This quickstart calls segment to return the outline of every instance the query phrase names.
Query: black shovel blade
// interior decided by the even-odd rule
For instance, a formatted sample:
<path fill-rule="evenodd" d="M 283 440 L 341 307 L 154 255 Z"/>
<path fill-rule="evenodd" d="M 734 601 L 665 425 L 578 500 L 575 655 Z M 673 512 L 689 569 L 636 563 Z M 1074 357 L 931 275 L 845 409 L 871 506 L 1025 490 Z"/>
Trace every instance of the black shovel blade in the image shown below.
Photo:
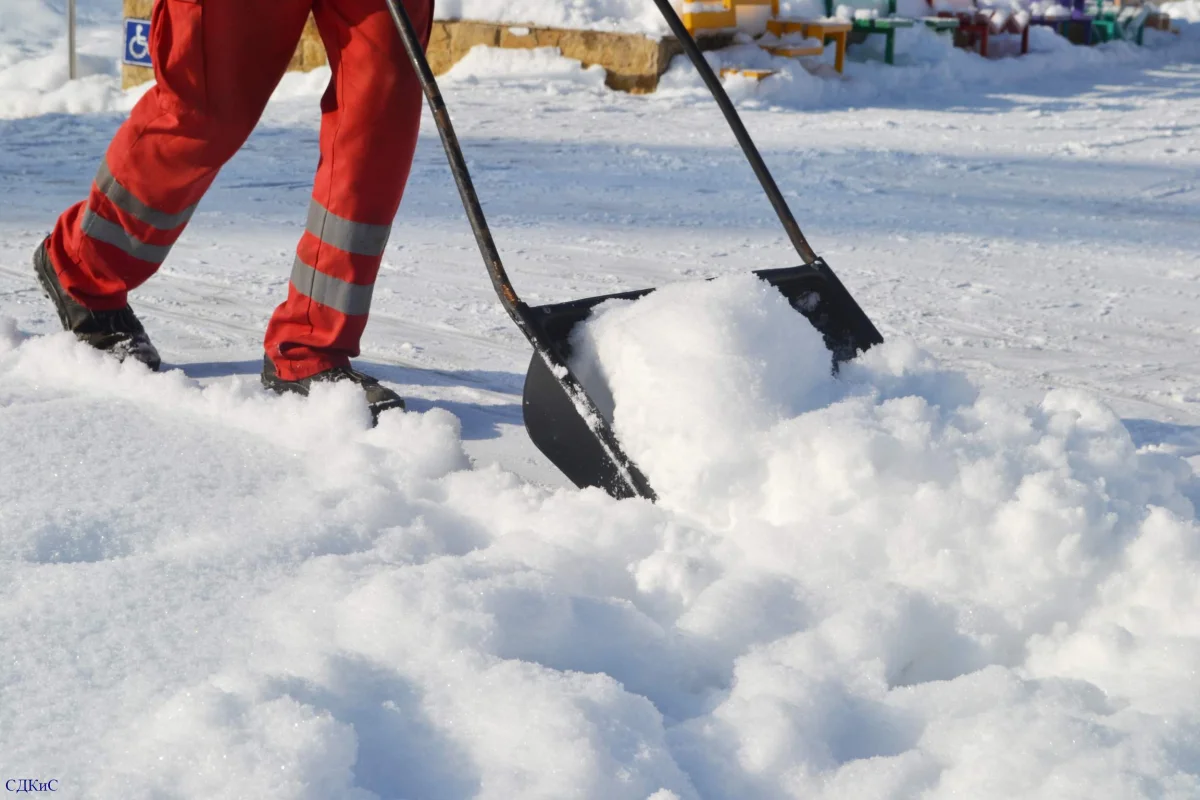
<path fill-rule="evenodd" d="M 617 464 L 601 444 L 596 428 L 612 426 L 610 420 L 584 420 L 563 383 L 565 376 L 574 374 L 569 368 L 571 331 L 576 324 L 586 319 L 594 306 L 611 299 L 638 299 L 654 290 L 647 289 L 530 308 L 528 319 L 554 364 L 548 365 L 539 353 L 534 352 L 524 384 L 523 413 L 526 429 L 535 446 L 578 487 L 599 487 L 615 497 L 645 496 L 653 499 L 653 494 L 635 465 L 631 467 L 637 478 L 631 486 L 628 470 Z M 797 267 L 756 271 L 756 275 L 773 285 L 822 333 L 831 354 L 831 369 L 883 340 L 877 330 L 825 263 L 819 259 L 811 264 Z"/>

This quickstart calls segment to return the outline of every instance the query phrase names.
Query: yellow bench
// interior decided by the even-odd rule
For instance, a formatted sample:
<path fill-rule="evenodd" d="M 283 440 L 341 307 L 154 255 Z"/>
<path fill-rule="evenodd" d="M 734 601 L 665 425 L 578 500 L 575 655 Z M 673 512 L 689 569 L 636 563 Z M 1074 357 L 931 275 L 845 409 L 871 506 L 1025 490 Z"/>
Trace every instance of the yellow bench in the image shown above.
<path fill-rule="evenodd" d="M 783 57 L 802 57 L 823 55 L 825 43 L 833 42 L 835 46 L 835 71 L 843 73 L 848 36 L 853 27 L 851 23 L 833 19 L 815 20 L 779 20 L 779 0 L 707 0 L 707 2 L 684 2 L 681 17 L 687 30 L 694 35 L 721 32 L 758 25 L 759 20 L 765 22 L 765 32 L 778 40 L 797 34 L 806 39 L 816 39 L 821 45 L 800 43 L 790 44 L 785 41 L 759 44 L 770 54 Z M 738 74 L 758 80 L 773 74 L 771 70 L 728 67 L 721 70 L 722 75 Z M 746 30 L 756 35 L 763 30 Z M 739 10 L 744 21 L 739 24 Z"/>
<path fill-rule="evenodd" d="M 794 20 L 772 19 L 767 24 L 768 32 L 780 38 L 786 35 L 797 33 L 807 38 L 816 39 L 824 43 L 832 41 L 835 45 L 835 70 L 839 73 L 843 72 L 848 35 L 854 25 L 840 20 Z M 774 54 L 781 55 L 786 54 L 767 48 Z M 819 55 L 819 53 L 803 53 L 799 55 Z"/>
<path fill-rule="evenodd" d="M 747 21 L 758 16 L 753 10 L 762 7 L 765 12 L 764 17 L 777 17 L 779 7 L 778 0 L 703 0 L 696 2 L 685 0 L 680 15 L 684 25 L 692 35 L 702 35 L 706 32 L 715 32 L 733 30 L 744 24 L 739 21 L 739 9 L 743 10 L 742 18 Z M 748 31 L 755 34 L 759 31 Z"/>
<path fill-rule="evenodd" d="M 729 67 L 724 67 L 719 71 L 722 78 L 734 75 L 749 78 L 753 80 L 760 81 L 774 74 L 776 70 Z"/>

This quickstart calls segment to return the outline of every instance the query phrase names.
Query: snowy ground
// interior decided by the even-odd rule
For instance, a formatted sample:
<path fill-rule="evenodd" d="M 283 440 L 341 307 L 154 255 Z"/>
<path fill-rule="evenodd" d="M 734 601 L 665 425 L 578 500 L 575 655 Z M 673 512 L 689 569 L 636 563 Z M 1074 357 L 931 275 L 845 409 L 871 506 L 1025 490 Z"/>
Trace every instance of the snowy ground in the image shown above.
<path fill-rule="evenodd" d="M 223 172 L 163 271 L 133 299 L 171 370 L 158 376 L 109 363 L 56 334 L 51 310 L 33 288 L 27 257 L 58 211 L 82 197 L 129 98 L 114 90 L 107 12 L 84 5 L 93 86 L 66 86 L 52 75 L 56 16 L 25 15 L 25 35 L 0 34 L 0 581 L 0 737 L 0 776 L 58 779 L 62 797 L 349 798 L 1196 797 L 1200 792 L 1200 534 L 1196 522 L 1200 452 L 1200 44 L 1189 34 L 1084 51 L 1038 36 L 1033 56 L 987 63 L 914 33 L 902 69 L 853 61 L 845 83 L 794 71 L 760 85 L 734 84 L 749 126 L 806 232 L 890 342 L 834 381 L 819 371 L 810 330 L 738 275 L 796 262 L 718 114 L 682 69 L 652 98 L 608 93 L 599 78 L 545 54 L 477 54 L 443 83 L 487 211 L 515 284 L 534 303 L 721 275 L 601 316 L 588 344 L 615 395 L 617 429 L 664 497 L 657 507 L 569 489 L 529 444 L 520 425 L 520 385 L 529 349 L 495 302 L 430 123 L 385 261 L 361 364 L 404 392 L 412 408 L 372 429 L 350 395 L 333 390 L 308 402 L 266 396 L 256 385 L 263 324 L 283 295 L 316 157 L 316 102 L 325 76 L 291 76 L 246 148 Z"/>

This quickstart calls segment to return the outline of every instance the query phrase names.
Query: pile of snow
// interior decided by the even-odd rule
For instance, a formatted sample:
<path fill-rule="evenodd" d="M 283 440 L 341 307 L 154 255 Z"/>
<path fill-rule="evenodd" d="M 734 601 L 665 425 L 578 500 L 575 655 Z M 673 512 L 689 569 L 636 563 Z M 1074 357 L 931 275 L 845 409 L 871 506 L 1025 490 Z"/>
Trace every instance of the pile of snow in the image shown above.
<path fill-rule="evenodd" d="M 58 44 L 45 54 L 17 62 L 6 68 L 0 68 L 0 119 L 29 117 L 53 113 L 85 113 L 117 110 L 126 111 L 133 107 L 130 98 L 120 90 L 118 66 L 114 59 L 83 51 L 78 57 L 79 80 L 70 81 L 66 45 Z"/>
<path fill-rule="evenodd" d="M 70 81 L 66 23 L 61 4 L 53 6 L 41 0 L 5 0 L 0 9 L 0 119 L 23 117 L 52 113 L 79 113 L 129 109 L 133 101 L 120 90 L 119 72 L 122 43 L 118 4 L 88 0 L 79 3 L 77 45 L 78 81 Z"/>
<path fill-rule="evenodd" d="M 564 28 L 613 31 L 661 36 L 669 33 L 668 26 L 654 3 L 649 0 L 565 0 L 561 2 L 547 2 L 543 0 L 438 0 L 435 6 L 435 18 L 447 20 L 483 20 L 520 25 L 524 24 Z M 800 18 L 819 18 L 825 15 L 824 0 L 780 0 L 780 15 Z M 693 2 L 689 0 L 672 0 L 673 7 L 680 13 L 687 7 L 692 10 L 723 9 L 721 2 Z M 751 19 L 753 9 L 743 9 L 743 18 Z"/>
<path fill-rule="evenodd" d="M 1200 58 L 1200 40 L 1191 36 L 1176 36 L 1158 30 L 1146 30 L 1144 48 L 1126 40 L 1090 47 L 1076 46 L 1046 26 L 1032 26 L 1029 31 L 1030 53 L 1016 58 L 1021 35 L 1008 33 L 991 37 L 989 58 L 984 59 L 974 52 L 954 47 L 951 37 L 919 25 L 896 32 L 896 66 L 883 64 L 884 37 L 874 36 L 848 50 L 844 77 L 833 72 L 834 47 L 826 46 L 821 65 L 814 67 L 815 59 L 795 59 L 770 56 L 747 39 L 731 47 L 705 54 L 712 67 L 772 69 L 777 73 L 759 82 L 739 77 L 725 78 L 726 87 L 740 106 L 808 109 L 894 103 L 925 98 L 942 106 L 954 101 L 975 102 L 981 91 L 1013 91 L 1036 84 L 1043 91 L 1060 83 L 1068 95 L 1076 77 L 1094 76 L 1097 71 L 1121 65 L 1152 67 Z M 674 100 L 706 102 L 708 93 L 693 66 L 684 56 L 678 56 L 660 81 L 657 95 Z"/>
<path fill-rule="evenodd" d="M 1173 19 L 1185 21 L 1189 23 L 1193 23 L 1200 22 L 1200 0 L 1176 0 L 1173 2 L 1167 2 L 1159 5 L 1159 10 L 1168 15 Z"/>
<path fill-rule="evenodd" d="M 1072 8 L 1052 0 L 1047 0 L 1047 2 L 1033 2 L 1029 4 L 1029 9 L 1032 14 L 1050 19 L 1060 19 L 1072 17 Z"/>
<path fill-rule="evenodd" d="M 757 43 L 762 47 L 777 47 L 804 48 L 823 47 L 823 42 L 818 39 L 805 36 L 799 33 L 791 33 L 780 36 L 768 33 L 758 38 Z"/>
<path fill-rule="evenodd" d="M 604 89 L 607 71 L 597 64 L 585 69 L 578 60 L 565 58 L 558 48 L 514 49 L 500 49 L 480 45 L 474 47 L 441 78 L 440 82 L 450 85 L 457 83 L 473 84 L 494 82 L 529 88 L 543 89 L 550 94 L 577 91 L 581 88 Z"/>
<path fill-rule="evenodd" d="M 748 276 L 662 289 L 637 303 L 610 303 L 576 333 L 577 359 L 612 390 L 606 402 L 622 440 L 661 494 L 662 502 L 616 501 L 597 491 L 541 490 L 495 468 L 470 470 L 450 413 L 387 413 L 373 430 L 348 387 L 324 387 L 309 400 L 266 395 L 250 376 L 198 385 L 177 371 L 154 376 L 136 365 L 116 365 L 61 335 L 30 339 L 0 324 L 0 554 L 10 581 L 0 585 L 0 639 L 22 645 L 0 663 L 0 747 L 13 769 L 91 796 L 266 796 L 282 798 L 477 797 L 561 798 L 844 797 L 1195 797 L 1200 790 L 1200 689 L 1193 676 L 1200 649 L 1200 541 L 1190 468 L 1178 458 L 1137 450 L 1116 416 L 1086 395 L 1057 391 L 1031 408 L 987 395 L 903 341 L 877 347 L 833 377 L 819 335 L 772 290 Z"/>
<path fill-rule="evenodd" d="M 825 17 L 826 13 L 824 0 L 779 0 L 780 18 L 791 19 L 820 19 Z"/>
<path fill-rule="evenodd" d="M 741 606 L 744 626 L 774 631 L 736 660 L 732 690 L 711 717 L 685 725 L 688 743 L 739 742 L 735 758 L 706 771 L 719 796 L 910 796 L 933 789 L 931 796 L 1184 797 L 1200 791 L 1199 689 L 1190 675 L 1200 648 L 1200 543 L 1189 468 L 1175 459 L 1137 451 L 1116 416 L 1088 396 L 1057 390 L 1031 409 L 986 396 L 904 343 L 880 346 L 833 378 L 820 336 L 769 286 L 749 277 L 664 289 L 638 302 L 610 302 L 573 339 L 579 369 L 610 413 L 619 436 L 660 494 L 661 503 L 723 538 L 722 567 L 736 562 L 759 578 L 742 582 L 774 587 L 762 610 Z M 734 763 L 753 775 L 731 782 L 725 770 Z"/>
<path fill-rule="evenodd" d="M 543 0 L 439 0 L 435 5 L 435 18 L 447 20 L 465 19 L 577 29 L 601 30 L 660 35 L 667 32 L 667 27 L 655 5 L 649 0 L 563 0 L 559 2 L 547 2 Z M 682 7 L 682 0 L 673 0 L 677 9 Z"/>

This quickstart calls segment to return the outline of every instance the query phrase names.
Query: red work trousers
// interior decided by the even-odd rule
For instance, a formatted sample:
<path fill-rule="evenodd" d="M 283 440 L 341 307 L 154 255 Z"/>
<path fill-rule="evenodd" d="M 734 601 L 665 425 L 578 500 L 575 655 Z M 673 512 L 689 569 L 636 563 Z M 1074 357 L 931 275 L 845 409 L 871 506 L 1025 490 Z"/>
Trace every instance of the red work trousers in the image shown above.
<path fill-rule="evenodd" d="M 110 144 L 88 199 L 62 214 L 50 238 L 50 255 L 64 289 L 76 300 L 97 311 L 123 308 L 128 291 L 145 282 L 160 266 L 218 172 L 248 138 L 292 56 L 311 10 L 327 51 L 333 77 L 321 103 L 320 155 L 306 227 L 297 249 L 287 299 L 276 310 L 267 328 L 264 346 L 282 378 L 295 380 L 346 363 L 358 352 L 381 259 L 410 169 L 420 122 L 421 90 L 383 0 L 156 0 L 149 42 L 157 83 L 137 104 Z M 434 0 L 404 0 L 404 6 L 427 45 Z"/>

